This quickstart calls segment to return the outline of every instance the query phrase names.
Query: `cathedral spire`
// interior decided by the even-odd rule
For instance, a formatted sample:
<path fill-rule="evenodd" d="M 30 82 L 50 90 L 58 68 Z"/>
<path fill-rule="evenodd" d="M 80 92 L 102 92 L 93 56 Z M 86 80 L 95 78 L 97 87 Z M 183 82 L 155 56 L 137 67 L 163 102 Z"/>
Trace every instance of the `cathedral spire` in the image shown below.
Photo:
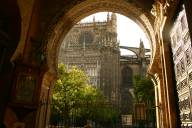
<path fill-rule="evenodd" d="M 112 31 L 116 33 L 117 33 L 117 17 L 115 13 L 112 13 L 111 15 L 111 19 Z"/>
<path fill-rule="evenodd" d="M 146 57 L 145 56 L 145 50 L 144 45 L 142 40 L 140 38 L 140 43 L 139 52 L 139 56 L 142 58 Z"/>
<path fill-rule="evenodd" d="M 93 16 L 93 24 L 95 21 L 95 16 Z"/>
<path fill-rule="evenodd" d="M 107 21 L 108 23 L 110 19 L 109 15 L 109 11 L 107 14 Z"/>
<path fill-rule="evenodd" d="M 140 39 L 140 48 L 144 48 L 144 45 L 142 39 Z"/>
<path fill-rule="evenodd" d="M 112 22 L 114 20 L 116 23 L 117 17 L 115 13 L 112 13 L 111 18 Z"/>

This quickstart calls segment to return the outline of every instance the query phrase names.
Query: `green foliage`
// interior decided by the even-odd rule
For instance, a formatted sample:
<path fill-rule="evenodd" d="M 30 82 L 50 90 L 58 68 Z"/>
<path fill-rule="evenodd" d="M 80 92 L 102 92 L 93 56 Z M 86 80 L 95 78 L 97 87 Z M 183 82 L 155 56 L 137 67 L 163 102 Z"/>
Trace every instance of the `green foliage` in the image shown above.
<path fill-rule="evenodd" d="M 87 83 L 89 79 L 83 71 L 79 69 L 75 66 L 68 70 L 66 68 L 64 64 L 59 64 L 58 69 L 58 80 L 57 80 L 53 89 L 52 96 L 52 101 L 51 110 L 52 116 L 51 118 L 53 119 L 57 117 L 62 117 L 67 120 L 69 119 L 71 115 L 72 115 L 79 118 L 83 118 L 83 117 L 87 118 L 96 117 L 104 122 L 110 120 L 116 116 L 117 114 L 116 112 L 112 111 L 112 109 L 106 106 L 107 102 L 106 100 L 100 91 Z M 67 127 L 68 127 L 66 123 L 65 125 Z"/>
<path fill-rule="evenodd" d="M 88 79 L 88 77 L 80 70 L 76 68 L 78 67 L 72 67 L 68 72 L 64 64 L 60 64 L 58 70 L 58 75 L 59 79 L 56 82 L 53 90 L 52 101 L 53 105 L 52 106 L 53 110 L 62 115 L 66 115 L 66 113 L 69 113 L 74 106 L 78 103 L 82 101 L 78 98 L 82 98 L 84 96 L 81 96 L 84 88 L 84 86 L 86 86 Z"/>
<path fill-rule="evenodd" d="M 139 102 L 146 103 L 146 105 L 150 105 L 154 104 L 155 96 L 154 90 L 154 86 L 151 80 L 144 77 L 139 76 L 135 76 L 134 79 L 134 90 L 136 102 Z"/>

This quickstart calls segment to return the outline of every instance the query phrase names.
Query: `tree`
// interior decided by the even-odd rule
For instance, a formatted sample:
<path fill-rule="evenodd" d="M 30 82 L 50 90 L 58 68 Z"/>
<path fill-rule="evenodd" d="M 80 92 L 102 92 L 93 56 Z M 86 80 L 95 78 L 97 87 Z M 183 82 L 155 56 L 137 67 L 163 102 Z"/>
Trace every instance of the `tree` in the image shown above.
<path fill-rule="evenodd" d="M 65 120 L 64 124 L 66 128 L 70 126 L 69 125 L 68 123 L 70 118 L 73 112 L 73 116 L 80 117 L 80 118 L 84 117 L 88 118 L 90 117 L 94 117 L 101 118 L 102 117 L 106 119 L 110 119 L 110 118 L 114 117 L 114 112 L 110 111 L 111 110 L 105 108 L 105 106 L 107 102 L 102 94 L 99 90 L 88 84 L 89 79 L 83 71 L 79 69 L 75 66 L 68 70 L 66 68 L 64 64 L 59 64 L 58 69 L 58 79 L 55 84 L 53 91 L 52 99 L 52 103 L 51 107 L 52 111 L 52 122 L 54 118 L 55 117 L 60 116 L 64 118 Z M 104 109 L 101 109 L 104 111 L 99 111 L 98 105 L 103 105 Z M 74 116 L 74 111 L 75 111 L 75 115 Z M 100 115 L 103 114 L 102 116 Z"/>
<path fill-rule="evenodd" d="M 155 93 L 154 86 L 151 80 L 147 78 L 143 77 L 142 77 L 138 75 L 134 77 L 134 89 L 135 99 L 136 103 L 144 103 L 146 107 L 146 113 L 147 119 L 150 123 L 151 121 L 154 128 L 155 126 L 155 108 L 154 110 L 155 102 Z M 141 127 L 143 125 L 142 123 Z"/>
<path fill-rule="evenodd" d="M 134 90 L 135 98 L 136 102 L 142 103 L 146 103 L 146 105 L 150 105 L 150 107 L 153 103 L 154 104 L 155 99 L 154 86 L 151 80 L 146 78 L 147 77 L 142 77 L 138 75 L 134 77 Z"/>
<path fill-rule="evenodd" d="M 80 70 L 76 67 L 75 66 L 73 67 L 69 70 L 67 70 L 64 64 L 59 64 L 58 69 L 58 79 L 55 84 L 53 91 L 52 100 L 52 112 L 53 114 L 63 116 L 65 120 L 65 126 L 68 127 L 68 121 L 70 117 L 70 112 L 71 114 L 72 110 L 76 105 L 81 103 L 81 98 L 83 98 L 83 96 L 82 95 L 84 90 L 83 89 L 86 85 L 87 87 L 88 79 L 88 78 L 83 71 Z"/>

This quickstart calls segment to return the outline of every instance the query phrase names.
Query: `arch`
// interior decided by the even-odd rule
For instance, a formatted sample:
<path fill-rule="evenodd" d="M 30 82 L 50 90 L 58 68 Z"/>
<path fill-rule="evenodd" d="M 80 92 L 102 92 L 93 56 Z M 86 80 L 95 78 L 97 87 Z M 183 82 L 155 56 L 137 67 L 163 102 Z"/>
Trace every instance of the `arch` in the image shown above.
<path fill-rule="evenodd" d="M 65 12 L 62 16 L 58 18 L 56 22 L 53 22 L 56 24 L 52 24 L 48 33 L 47 38 L 48 36 L 47 43 L 47 52 L 46 50 L 47 55 L 47 59 L 49 70 L 49 72 L 56 75 L 58 52 L 63 39 L 67 33 L 72 27 L 73 25 L 85 17 L 94 13 L 107 11 L 121 14 L 130 18 L 138 24 L 143 30 L 146 34 L 150 42 L 152 51 L 152 56 L 154 55 L 156 48 L 154 32 L 151 21 L 152 17 L 148 16 L 146 16 L 144 10 L 142 10 L 133 3 L 130 3 L 123 0 L 101 0 L 97 1 L 85 0 L 85 1 L 73 6 L 72 8 Z"/>
<path fill-rule="evenodd" d="M 132 52 L 138 57 L 139 55 L 138 56 L 139 48 L 130 47 L 124 46 L 120 46 L 121 49 L 125 49 Z"/>
<path fill-rule="evenodd" d="M 121 49 L 120 47 L 120 54 L 121 58 L 123 56 L 129 55 L 130 52 L 130 55 L 136 56 L 137 58 L 137 56 L 133 51 L 126 49 Z M 123 54 L 122 55 L 122 53 L 123 53 Z"/>
<path fill-rule="evenodd" d="M 131 87 L 133 82 L 133 72 L 131 68 L 127 66 L 123 67 L 123 68 L 121 72 L 122 74 L 122 85 L 125 86 Z"/>

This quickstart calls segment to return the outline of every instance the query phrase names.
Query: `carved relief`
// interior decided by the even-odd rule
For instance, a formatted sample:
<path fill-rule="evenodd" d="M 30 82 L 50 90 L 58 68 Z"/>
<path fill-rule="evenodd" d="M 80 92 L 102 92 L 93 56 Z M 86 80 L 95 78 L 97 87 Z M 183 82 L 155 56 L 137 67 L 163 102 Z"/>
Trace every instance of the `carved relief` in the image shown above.
<path fill-rule="evenodd" d="M 190 50 L 192 49 L 188 48 L 185 52 L 185 54 L 187 65 L 188 67 L 191 63 L 191 57 Z"/>
<path fill-rule="evenodd" d="M 189 41 L 190 37 L 189 31 L 187 31 L 184 36 L 184 44 L 185 44 Z"/>
<path fill-rule="evenodd" d="M 179 106 L 180 110 L 183 110 L 190 109 L 190 105 L 189 96 L 188 98 L 181 101 L 179 101 Z"/>
<path fill-rule="evenodd" d="M 185 79 L 177 85 L 177 91 L 181 91 L 188 86 L 187 81 L 187 79 Z"/>
<path fill-rule="evenodd" d="M 183 74 L 185 71 L 185 63 L 183 57 L 180 61 L 181 67 L 181 73 Z"/>
<path fill-rule="evenodd" d="M 177 63 L 176 66 L 176 74 L 178 78 L 181 74 L 181 70 L 180 63 Z"/>
<path fill-rule="evenodd" d="M 192 82 L 192 72 L 190 72 L 189 75 L 189 82 Z"/>
<path fill-rule="evenodd" d="M 190 73 L 189 73 L 188 77 L 184 74 L 188 74 L 189 69 L 191 64 L 191 46 L 189 46 L 189 42 L 188 44 L 190 37 L 187 26 L 188 28 L 185 12 L 185 10 L 181 10 L 178 14 L 177 19 L 176 19 L 171 32 L 170 34 L 173 53 L 173 59 L 175 67 L 176 76 L 177 80 L 177 90 L 180 101 L 179 102 L 179 107 L 181 118 L 182 124 L 183 124 L 187 125 L 186 121 L 187 121 L 191 120 L 191 116 L 192 118 L 190 111 L 191 106 L 190 102 L 191 98 L 191 92 L 189 91 L 190 85 L 189 83 L 192 81 L 192 72 Z M 184 98 L 186 99 L 183 99 L 184 96 L 188 95 L 189 96 Z M 181 79 L 185 79 L 183 80 L 181 82 Z M 187 50 L 184 49 L 188 48 L 187 49 Z"/>

